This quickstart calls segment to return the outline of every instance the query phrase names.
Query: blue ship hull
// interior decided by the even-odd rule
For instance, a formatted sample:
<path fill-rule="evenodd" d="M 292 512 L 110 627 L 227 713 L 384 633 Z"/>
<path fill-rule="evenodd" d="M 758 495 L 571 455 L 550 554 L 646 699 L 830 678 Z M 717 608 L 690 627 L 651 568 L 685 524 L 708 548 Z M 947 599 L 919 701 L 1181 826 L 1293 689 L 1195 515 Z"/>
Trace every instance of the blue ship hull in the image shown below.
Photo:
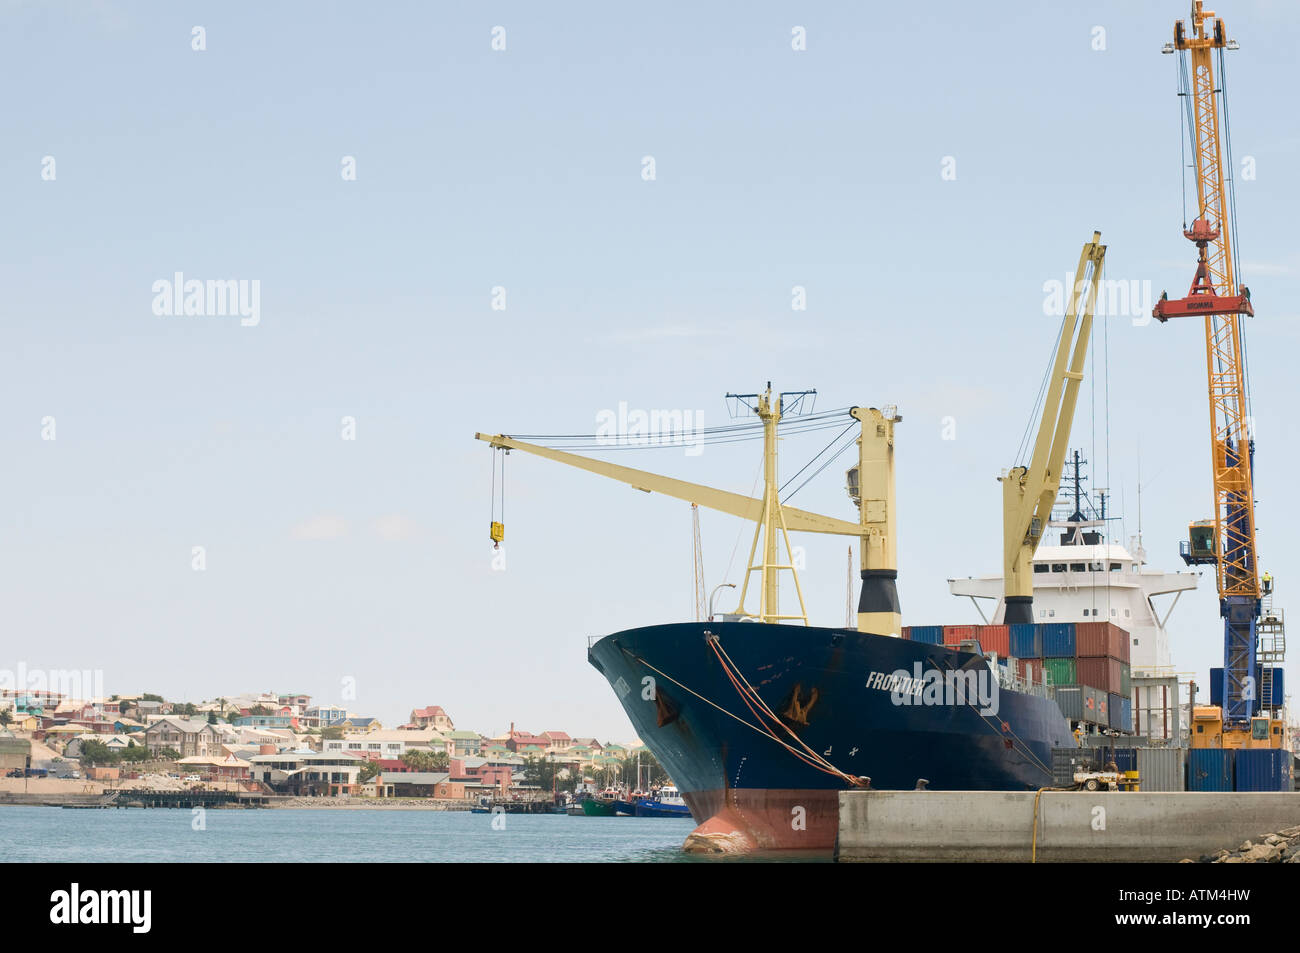
<path fill-rule="evenodd" d="M 921 780 L 934 790 L 1030 790 L 1051 785 L 1051 748 L 1075 744 L 1069 723 L 1051 698 L 992 688 L 986 704 L 973 696 L 935 700 L 925 694 L 927 672 L 989 672 L 985 661 L 972 653 L 851 630 L 754 623 L 682 623 L 626 630 L 603 638 L 589 649 L 589 661 L 607 678 L 639 734 L 679 788 L 699 826 L 685 845 L 692 850 L 741 850 L 759 848 L 832 848 L 838 821 L 838 792 L 852 788 L 842 777 L 804 762 L 762 729 L 761 721 L 747 706 L 709 641 L 715 638 L 738 672 L 802 742 L 844 774 L 869 778 L 872 789 L 913 790 Z M 799 744 L 778 728 L 774 733 L 792 747 Z"/>

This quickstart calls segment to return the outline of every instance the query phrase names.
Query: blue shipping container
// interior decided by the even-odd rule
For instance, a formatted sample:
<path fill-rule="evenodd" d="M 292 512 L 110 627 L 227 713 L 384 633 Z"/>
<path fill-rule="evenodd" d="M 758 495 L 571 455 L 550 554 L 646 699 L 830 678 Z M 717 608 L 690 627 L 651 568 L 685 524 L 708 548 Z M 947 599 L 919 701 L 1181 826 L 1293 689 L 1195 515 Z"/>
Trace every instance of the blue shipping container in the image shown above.
<path fill-rule="evenodd" d="M 1207 748 L 1192 748 L 1187 751 L 1187 790 L 1202 792 L 1228 792 L 1233 790 L 1234 766 L 1235 749 Z"/>
<path fill-rule="evenodd" d="M 1042 658 L 1042 636 L 1041 627 L 1035 624 L 1014 624 L 1009 627 L 1010 631 L 1010 655 L 1017 658 L 1025 659 Z"/>
<path fill-rule="evenodd" d="M 1285 703 L 1284 669 L 1279 666 L 1272 667 L 1272 689 L 1268 707 L 1273 708 L 1283 707 Z M 1223 669 L 1219 667 L 1210 669 L 1210 704 L 1222 707 Z M 1256 664 L 1256 686 L 1262 691 L 1262 675 L 1263 666 Z"/>
<path fill-rule="evenodd" d="M 1137 770 L 1137 749 L 1133 747 L 1112 747 L 1108 744 L 1097 746 L 1098 756 L 1103 767 L 1112 761 L 1120 773 Z"/>
<path fill-rule="evenodd" d="M 943 641 L 943 626 L 911 626 L 911 640 L 917 642 L 928 644 L 941 645 Z"/>
<path fill-rule="evenodd" d="M 1074 623 L 1053 623 L 1042 626 L 1042 652 L 1044 657 L 1063 658 L 1074 658 L 1076 654 L 1076 632 Z"/>
<path fill-rule="evenodd" d="M 1121 714 L 1121 722 L 1118 729 L 1125 732 L 1133 732 L 1132 711 L 1132 698 L 1125 697 L 1120 700 Z"/>
<path fill-rule="evenodd" d="M 1275 792 L 1292 790 L 1291 764 L 1292 756 L 1290 752 L 1279 749 L 1240 749 L 1236 751 L 1235 778 L 1235 790 L 1239 792 Z"/>

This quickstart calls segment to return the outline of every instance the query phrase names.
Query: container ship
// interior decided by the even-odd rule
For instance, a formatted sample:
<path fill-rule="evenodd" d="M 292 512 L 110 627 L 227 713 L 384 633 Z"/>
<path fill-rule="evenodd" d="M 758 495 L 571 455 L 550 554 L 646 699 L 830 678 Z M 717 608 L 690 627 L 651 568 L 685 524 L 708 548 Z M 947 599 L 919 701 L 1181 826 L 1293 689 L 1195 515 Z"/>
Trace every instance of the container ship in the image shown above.
<path fill-rule="evenodd" d="M 1084 517 L 1077 455 L 1074 511 L 1054 520 L 1106 254 L 1097 232 L 1085 243 L 1064 298 L 1063 319 L 1040 395 L 1041 419 L 1028 453 L 1002 476 L 1002 575 L 949 581 L 954 595 L 997 600 L 993 616 L 980 627 L 902 626 L 897 588 L 894 450 L 895 408 L 849 408 L 859 426 L 857 464 L 847 472 L 847 491 L 858 511 L 856 523 L 789 507 L 779 497 L 776 427 L 787 417 L 795 433 L 826 421 L 803 411 L 811 391 L 728 394 L 756 417 L 764 439 L 763 496 L 750 497 L 593 459 L 500 434 L 477 434 L 497 451 L 525 451 L 757 523 L 736 610 L 701 621 L 697 583 L 697 621 L 630 629 L 598 639 L 588 646 L 589 661 L 607 679 L 638 732 L 676 782 L 698 825 L 685 847 L 704 851 L 832 847 L 837 832 L 839 792 L 850 789 L 1023 790 L 1052 786 L 1054 750 L 1080 746 L 1099 733 L 1188 749 L 1187 785 L 1194 790 L 1279 790 L 1291 784 L 1278 683 L 1285 642 L 1281 611 L 1271 608 L 1271 578 L 1258 572 L 1254 528 L 1253 458 L 1239 318 L 1254 314 L 1248 290 L 1236 282 L 1225 193 L 1212 54 L 1235 48 L 1221 19 L 1194 0 L 1190 25 L 1181 20 L 1163 51 L 1184 58 L 1179 92 L 1202 119 L 1186 129 L 1196 159 L 1197 215 L 1183 235 L 1198 247 L 1197 273 L 1186 298 L 1161 297 L 1152 314 L 1161 322 L 1189 316 L 1206 320 L 1215 498 L 1213 518 L 1192 523 L 1181 554 L 1188 566 L 1213 565 L 1224 624 L 1224 667 L 1215 674 L 1210 706 L 1181 705 L 1164 625 L 1151 598 L 1194 588 L 1195 574 L 1148 571 L 1139 538 L 1130 551 L 1106 539 L 1104 512 Z M 795 531 L 858 537 L 861 564 L 856 626 L 829 628 L 810 626 L 788 536 Z M 781 605 L 781 579 L 792 580 L 797 605 Z M 499 544 L 505 531 L 493 514 L 492 537 Z M 734 441 L 734 428 L 711 436 Z"/>
<path fill-rule="evenodd" d="M 816 391 L 773 392 L 770 384 L 760 393 L 727 395 L 763 439 L 763 495 L 750 497 L 588 457 L 505 434 L 475 434 L 498 452 L 522 451 L 756 523 L 736 609 L 719 620 L 650 626 L 615 633 L 589 644 L 588 660 L 606 677 L 640 736 L 676 783 L 698 826 L 684 845 L 690 850 L 831 849 L 838 826 L 838 793 L 846 789 L 1027 790 L 1052 784 L 1052 748 L 1076 743 L 1081 723 L 1063 715 L 1042 666 L 1015 659 L 1008 646 L 986 647 L 974 631 L 955 639 L 929 639 L 902 626 L 897 589 L 894 433 L 902 419 L 893 406 L 812 413 Z M 1088 344 L 1105 251 L 1096 232 L 1080 254 L 1048 377 L 1033 456 L 1003 475 L 1005 620 L 996 629 L 1008 639 L 1026 629 L 1030 645 L 1041 645 L 1049 627 L 1034 622 L 1033 558 L 1055 502 Z M 856 444 L 858 460 L 846 473 L 846 488 L 859 519 L 851 521 L 793 508 L 780 500 L 778 435 L 843 426 L 850 423 L 822 453 L 850 434 L 820 469 Z M 789 537 L 792 531 L 857 537 L 861 567 L 856 629 L 810 626 Z M 737 440 L 738 426 L 694 435 L 695 442 Z M 505 534 L 495 510 L 496 459 L 491 537 L 498 546 Z M 797 605 L 781 605 L 782 580 L 792 581 Z"/>

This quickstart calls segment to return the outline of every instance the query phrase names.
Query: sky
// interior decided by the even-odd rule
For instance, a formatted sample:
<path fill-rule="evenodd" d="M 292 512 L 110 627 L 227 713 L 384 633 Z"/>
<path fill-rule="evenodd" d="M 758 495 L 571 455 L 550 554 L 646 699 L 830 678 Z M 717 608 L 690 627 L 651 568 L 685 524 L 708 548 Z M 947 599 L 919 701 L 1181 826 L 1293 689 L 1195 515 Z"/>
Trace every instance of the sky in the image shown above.
<path fill-rule="evenodd" d="M 168 4 L 101 1 L 0 4 L 0 76 L 10 93 L 0 114 L 1 295 L 0 669 L 102 671 L 105 692 L 151 691 L 190 701 L 252 691 L 301 692 L 396 725 L 416 706 L 442 704 L 460 727 L 497 734 L 510 726 L 626 740 L 633 732 L 611 689 L 584 658 L 588 637 L 694 616 L 690 507 L 519 453 L 507 463 L 504 569 L 490 542 L 492 452 L 473 433 L 587 433 L 618 407 L 690 411 L 706 427 L 731 423 L 725 392 L 817 389 L 817 409 L 897 404 L 898 560 L 905 624 L 979 622 L 947 579 L 1000 571 L 1000 470 L 1013 465 L 1060 320 L 1046 312 L 1047 283 L 1064 280 L 1094 229 L 1102 231 L 1108 277 L 1179 297 L 1192 279 L 1195 251 L 1184 238 L 1174 57 L 1159 54 L 1186 2 L 840 4 Z M 1235 0 L 1216 6 L 1241 46 L 1227 61 L 1243 277 L 1257 310 L 1248 327 L 1261 559 L 1284 607 L 1300 562 L 1288 545 L 1287 474 L 1300 470 L 1292 354 L 1299 336 L 1300 120 L 1289 101 L 1300 6 Z M 1134 308 L 1100 322 L 1073 432 L 1095 484 L 1112 490 L 1117 540 L 1141 533 L 1153 567 L 1175 570 L 1187 523 L 1211 513 L 1204 337 L 1198 324 L 1149 322 Z M 759 446 L 742 442 L 688 455 L 681 447 L 619 452 L 617 462 L 749 494 L 759 469 Z M 1169 626 L 1178 668 L 1204 676 L 1223 656 L 1217 602 L 1209 576 L 1177 606 Z M 814 624 L 844 623 L 847 541 L 805 536 L 804 592 Z M 728 515 L 702 515 L 706 586 L 738 580 L 752 529 Z M 168 314 L 158 288 L 182 279 L 243 281 L 245 313 Z M 796 496 L 795 506 L 851 520 L 840 460 Z M 830 439 L 826 432 L 784 440 L 782 473 L 793 474 Z"/>

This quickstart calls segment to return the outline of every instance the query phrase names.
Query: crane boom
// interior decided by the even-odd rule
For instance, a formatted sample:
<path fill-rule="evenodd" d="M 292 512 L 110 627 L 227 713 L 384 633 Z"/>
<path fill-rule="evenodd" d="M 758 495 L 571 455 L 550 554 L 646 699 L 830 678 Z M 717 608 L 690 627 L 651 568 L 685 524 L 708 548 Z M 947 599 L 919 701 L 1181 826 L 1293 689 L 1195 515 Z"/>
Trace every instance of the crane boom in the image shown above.
<path fill-rule="evenodd" d="M 492 435 L 477 432 L 474 437 L 495 447 L 522 451 L 628 484 L 647 493 L 656 492 L 748 520 L 762 521 L 764 513 L 764 500 L 579 455 L 524 442 L 502 434 Z M 850 536 L 861 536 L 862 528 L 859 524 L 789 507 L 782 506 L 787 530 Z"/>
<path fill-rule="evenodd" d="M 847 472 L 847 492 L 860 513 L 856 523 L 786 506 L 778 500 L 777 467 L 777 424 L 781 416 L 781 399 L 772 395 L 770 386 L 755 408 L 764 424 L 764 496 L 760 499 L 521 441 L 504 434 L 474 434 L 496 449 L 521 451 L 625 483 L 645 492 L 656 492 L 758 523 L 737 613 L 764 621 L 807 620 L 795 566 L 778 563 L 777 534 L 781 534 L 789 551 L 788 533 L 792 531 L 859 537 L 860 543 L 861 587 L 857 616 L 858 631 L 897 636 L 901 630 L 901 616 L 897 592 L 897 557 L 894 461 L 894 428 L 902 419 L 895 408 L 852 407 L 848 414 L 860 424 L 857 463 Z M 801 607 L 800 615 L 781 615 L 777 602 L 776 572 L 791 571 Z M 760 602 L 757 614 L 744 611 L 749 574 L 760 573 Z M 757 557 L 760 535 L 765 539 L 762 557 Z M 497 524 L 493 524 L 493 540 L 497 539 Z"/>
<path fill-rule="evenodd" d="M 1033 622 L 1033 587 L 1032 558 L 1048 522 L 1058 491 L 1090 338 L 1097 293 L 1100 284 L 1106 247 L 1099 242 L 1101 232 L 1094 232 L 1092 240 L 1083 246 L 1068 301 L 1030 464 L 1013 468 L 1000 478 L 1003 485 L 1004 543 L 1004 623 Z"/>

